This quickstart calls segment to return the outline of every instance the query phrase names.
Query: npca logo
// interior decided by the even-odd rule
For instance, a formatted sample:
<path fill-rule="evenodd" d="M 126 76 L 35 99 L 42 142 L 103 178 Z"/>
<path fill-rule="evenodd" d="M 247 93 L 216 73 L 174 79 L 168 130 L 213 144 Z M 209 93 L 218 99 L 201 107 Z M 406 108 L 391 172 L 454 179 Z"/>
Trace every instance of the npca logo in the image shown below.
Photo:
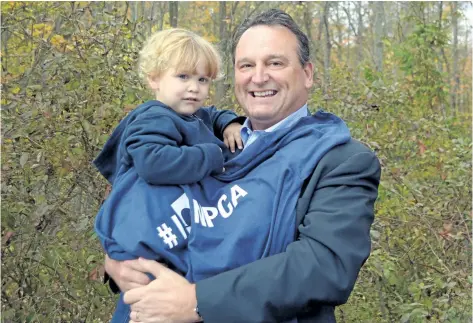
<path fill-rule="evenodd" d="M 214 227 L 213 220 L 219 215 L 224 218 L 227 218 L 231 216 L 234 210 L 238 205 L 240 199 L 246 196 L 248 193 L 236 184 L 230 188 L 230 198 L 224 193 L 219 199 L 216 207 L 202 206 L 193 198 L 192 203 L 194 212 L 193 217 L 196 224 L 200 223 L 203 227 Z M 184 217 L 184 210 L 190 210 L 190 201 L 186 194 L 184 193 L 170 205 L 173 210 L 174 210 L 175 214 L 171 216 L 171 218 L 180 232 L 182 236 L 186 239 L 191 230 L 191 223 L 188 223 L 190 219 L 186 220 Z"/>

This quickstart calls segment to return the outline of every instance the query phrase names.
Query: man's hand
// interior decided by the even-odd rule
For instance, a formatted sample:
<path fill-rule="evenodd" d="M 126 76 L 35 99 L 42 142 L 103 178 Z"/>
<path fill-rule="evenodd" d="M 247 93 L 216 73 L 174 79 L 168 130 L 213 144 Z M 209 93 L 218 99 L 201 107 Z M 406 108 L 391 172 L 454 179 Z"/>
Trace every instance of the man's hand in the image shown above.
<path fill-rule="evenodd" d="M 104 264 L 105 270 L 108 273 L 118 286 L 123 293 L 131 289 L 144 286 L 150 282 L 150 278 L 146 274 L 140 270 L 142 267 L 138 261 L 139 260 L 135 260 L 117 261 L 110 258 L 106 255 Z"/>
<path fill-rule="evenodd" d="M 137 270 L 150 273 L 157 278 L 147 285 L 136 289 L 130 290 L 124 294 L 124 302 L 131 305 L 130 322 L 142 322 L 146 323 L 169 322 L 174 322 L 187 323 L 200 321 L 194 310 L 196 306 L 197 302 L 196 298 L 195 285 L 190 283 L 183 277 L 163 266 L 157 262 L 139 258 Z"/>
<path fill-rule="evenodd" d="M 240 130 L 242 126 L 238 123 L 234 122 L 234 123 L 229 124 L 225 129 L 223 133 L 224 144 L 229 148 L 232 153 L 236 152 L 235 151 L 235 147 L 237 146 L 239 150 L 243 149 L 243 142 L 242 142 Z"/>

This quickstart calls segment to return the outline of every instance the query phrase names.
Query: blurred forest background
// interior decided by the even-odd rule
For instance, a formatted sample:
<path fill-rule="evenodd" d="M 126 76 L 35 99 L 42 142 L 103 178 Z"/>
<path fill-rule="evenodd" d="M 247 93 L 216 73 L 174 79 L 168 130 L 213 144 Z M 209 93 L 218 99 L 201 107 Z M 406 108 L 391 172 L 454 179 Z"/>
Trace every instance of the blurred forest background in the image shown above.
<path fill-rule="evenodd" d="M 105 194 L 106 183 L 90 164 L 117 123 L 129 110 L 151 97 L 137 75 L 137 53 L 150 32 L 175 26 L 191 29 L 217 45 L 224 54 L 225 77 L 214 85 L 209 103 L 241 112 L 233 95 L 230 39 L 235 28 L 244 18 L 276 6 L 290 13 L 311 39 L 316 82 L 309 104 L 313 111 L 321 107 L 342 117 L 349 125 L 353 135 L 376 151 L 382 163 L 383 171 L 372 234 L 373 249 L 348 303 L 337 310 L 338 322 L 471 322 L 471 208 L 471 181 L 472 27 L 466 16 L 473 11 L 470 2 L 117 2 L 18 2 L 2 1 L 1 5 L 2 125 L 1 186 L 2 322 L 106 322 L 110 319 L 116 298 L 101 281 L 103 273 L 103 253 L 93 230 L 94 217 Z"/>

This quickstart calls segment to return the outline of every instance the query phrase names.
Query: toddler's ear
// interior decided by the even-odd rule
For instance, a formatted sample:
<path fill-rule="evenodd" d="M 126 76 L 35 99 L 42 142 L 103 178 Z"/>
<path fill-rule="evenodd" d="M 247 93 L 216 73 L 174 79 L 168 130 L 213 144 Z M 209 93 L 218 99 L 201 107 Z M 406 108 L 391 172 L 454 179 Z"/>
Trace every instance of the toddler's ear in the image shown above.
<path fill-rule="evenodd" d="M 148 75 L 147 77 L 147 81 L 150 88 L 154 91 L 158 91 L 159 89 L 159 78 L 158 76 L 154 76 Z"/>

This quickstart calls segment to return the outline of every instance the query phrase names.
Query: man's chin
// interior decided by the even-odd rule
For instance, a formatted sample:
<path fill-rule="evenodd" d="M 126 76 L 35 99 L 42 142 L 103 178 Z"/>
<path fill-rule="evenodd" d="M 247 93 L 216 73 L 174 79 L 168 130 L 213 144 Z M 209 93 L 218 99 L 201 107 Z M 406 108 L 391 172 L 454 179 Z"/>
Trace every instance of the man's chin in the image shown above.
<path fill-rule="evenodd" d="M 267 111 L 252 111 L 251 113 L 247 113 L 246 115 L 251 121 L 251 125 L 252 123 L 253 130 L 264 130 L 272 126 L 278 122 L 275 122 L 276 118 L 277 119 L 275 115 L 269 111 L 265 110 Z"/>
<path fill-rule="evenodd" d="M 253 118 L 258 119 L 263 118 L 261 119 L 266 119 L 272 115 L 274 110 L 273 105 L 265 104 L 252 104 L 249 108 L 249 109 L 244 110 L 248 112 L 247 115 Z"/>

